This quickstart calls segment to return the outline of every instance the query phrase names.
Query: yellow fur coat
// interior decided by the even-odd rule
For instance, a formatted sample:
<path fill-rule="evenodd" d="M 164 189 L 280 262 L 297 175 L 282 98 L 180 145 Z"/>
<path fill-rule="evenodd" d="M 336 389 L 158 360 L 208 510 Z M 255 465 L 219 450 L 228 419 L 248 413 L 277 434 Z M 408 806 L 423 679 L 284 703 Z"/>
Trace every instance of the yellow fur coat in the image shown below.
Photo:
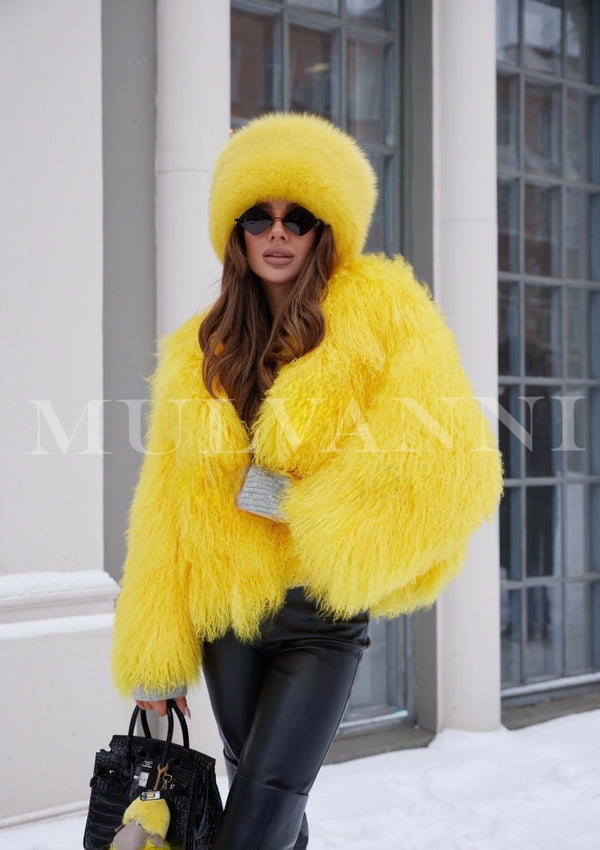
<path fill-rule="evenodd" d="M 112 665 L 117 686 L 125 695 L 141 689 L 152 695 L 174 695 L 197 679 L 203 639 L 215 639 L 231 626 L 243 641 L 255 637 L 259 621 L 282 605 L 287 587 L 303 585 L 327 610 L 346 617 L 368 607 L 374 616 L 392 616 L 431 604 L 464 561 L 468 536 L 495 510 L 501 489 L 501 465 L 491 432 L 460 363 L 455 341 L 433 301 L 404 261 L 366 254 L 335 272 L 324 305 L 326 337 L 315 350 L 283 367 L 261 406 L 251 439 L 228 399 L 211 399 L 202 382 L 202 356 L 197 339 L 200 316 L 188 321 L 165 341 L 162 362 L 153 379 L 153 403 L 146 456 L 131 511 L 127 558 L 115 623 Z M 293 476 L 283 507 L 288 523 L 279 523 L 238 510 L 234 501 L 252 457 L 258 464 Z"/>

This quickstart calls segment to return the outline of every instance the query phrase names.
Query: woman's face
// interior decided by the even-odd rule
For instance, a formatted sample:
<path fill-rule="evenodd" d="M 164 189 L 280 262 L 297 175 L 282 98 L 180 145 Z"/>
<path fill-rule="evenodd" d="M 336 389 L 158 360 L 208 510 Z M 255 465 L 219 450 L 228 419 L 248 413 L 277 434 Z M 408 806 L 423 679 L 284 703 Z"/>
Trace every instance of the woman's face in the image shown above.
<path fill-rule="evenodd" d="M 295 280 L 305 264 L 313 246 L 317 235 L 317 226 L 302 235 L 296 235 L 285 227 L 281 219 L 299 205 L 280 199 L 259 203 L 260 208 L 266 210 L 274 220 L 268 228 L 258 235 L 253 235 L 244 229 L 246 253 L 249 266 L 262 283 L 270 303 L 276 305 L 282 302 L 292 289 Z"/>

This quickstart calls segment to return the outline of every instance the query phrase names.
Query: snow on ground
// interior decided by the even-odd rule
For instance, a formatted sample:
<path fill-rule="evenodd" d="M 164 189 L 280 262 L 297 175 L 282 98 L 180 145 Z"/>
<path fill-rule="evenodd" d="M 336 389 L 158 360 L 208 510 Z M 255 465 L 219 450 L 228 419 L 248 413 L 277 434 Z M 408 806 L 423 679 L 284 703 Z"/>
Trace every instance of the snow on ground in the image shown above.
<path fill-rule="evenodd" d="M 428 748 L 386 754 L 323 768 L 309 801 L 310 850 L 521 850 L 600 850 L 600 710 L 563 718 L 514 732 L 501 729 L 492 733 L 470 733 L 447 730 L 438 735 Z M 84 817 L 70 818 L 0 830 L 0 850 L 76 850 L 81 847 Z"/>

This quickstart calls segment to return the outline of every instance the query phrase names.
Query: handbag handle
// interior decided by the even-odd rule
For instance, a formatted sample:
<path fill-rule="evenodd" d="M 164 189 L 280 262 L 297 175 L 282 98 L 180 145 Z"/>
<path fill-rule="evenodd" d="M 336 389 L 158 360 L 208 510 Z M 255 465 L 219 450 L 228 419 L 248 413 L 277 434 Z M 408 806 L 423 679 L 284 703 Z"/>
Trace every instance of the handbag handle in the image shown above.
<path fill-rule="evenodd" d="M 168 727 L 163 750 L 161 756 L 161 764 L 167 764 L 168 753 L 172 740 L 174 728 L 174 723 L 173 712 L 177 717 L 181 729 L 183 746 L 189 750 L 189 734 L 187 724 L 185 718 L 173 699 L 167 700 L 167 719 Z M 138 716 L 140 716 L 143 730 L 146 738 L 152 738 L 148 724 L 146 711 L 140 708 L 136 705 L 133 711 L 128 732 L 128 757 L 131 758 L 132 741 L 135 731 L 135 727 Z"/>
<path fill-rule="evenodd" d="M 170 708 L 175 714 L 179 722 L 182 735 L 182 745 L 189 750 L 189 735 L 187 723 L 183 714 L 177 705 L 174 699 L 169 699 L 167 702 L 167 712 Z"/>
<path fill-rule="evenodd" d="M 152 737 L 148 722 L 147 715 L 146 711 L 140 709 L 139 717 L 144 735 L 147 739 Z M 135 720 L 134 725 L 135 727 Z"/>

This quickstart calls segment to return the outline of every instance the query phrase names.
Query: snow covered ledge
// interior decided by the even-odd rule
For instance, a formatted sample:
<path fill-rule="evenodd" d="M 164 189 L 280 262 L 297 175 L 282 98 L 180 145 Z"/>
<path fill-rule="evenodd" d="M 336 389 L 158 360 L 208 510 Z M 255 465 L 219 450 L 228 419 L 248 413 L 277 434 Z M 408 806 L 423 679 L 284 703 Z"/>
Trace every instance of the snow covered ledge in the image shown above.
<path fill-rule="evenodd" d="M 0 795 L 0 827 L 74 811 L 84 811 L 87 804 L 95 751 L 108 743 L 111 733 L 126 729 L 132 706 L 119 698 L 112 685 L 109 661 L 114 602 L 118 590 L 117 583 L 99 569 L 85 572 L 40 573 L 0 576 L 0 678 L 2 682 L 3 720 L 8 733 L 0 751 L 0 773 L 11 776 L 10 793 Z"/>
<path fill-rule="evenodd" d="M 11 776 L 10 793 L 0 795 L 0 829 L 11 824 L 85 809 L 89 796 L 89 784 L 95 751 L 108 743 L 112 732 L 126 730 L 131 706 L 117 696 L 112 685 L 109 660 L 114 603 L 119 588 L 109 575 L 99 570 L 90 571 L 26 573 L 0 576 L 0 678 L 2 683 L 4 727 L 9 730 L 0 752 L 0 773 Z"/>
<path fill-rule="evenodd" d="M 112 613 L 118 592 L 118 584 L 103 570 L 87 570 L 74 572 L 36 572 L 5 575 L 0 576 L 0 623 L 9 623 L 63 617 Z"/>

